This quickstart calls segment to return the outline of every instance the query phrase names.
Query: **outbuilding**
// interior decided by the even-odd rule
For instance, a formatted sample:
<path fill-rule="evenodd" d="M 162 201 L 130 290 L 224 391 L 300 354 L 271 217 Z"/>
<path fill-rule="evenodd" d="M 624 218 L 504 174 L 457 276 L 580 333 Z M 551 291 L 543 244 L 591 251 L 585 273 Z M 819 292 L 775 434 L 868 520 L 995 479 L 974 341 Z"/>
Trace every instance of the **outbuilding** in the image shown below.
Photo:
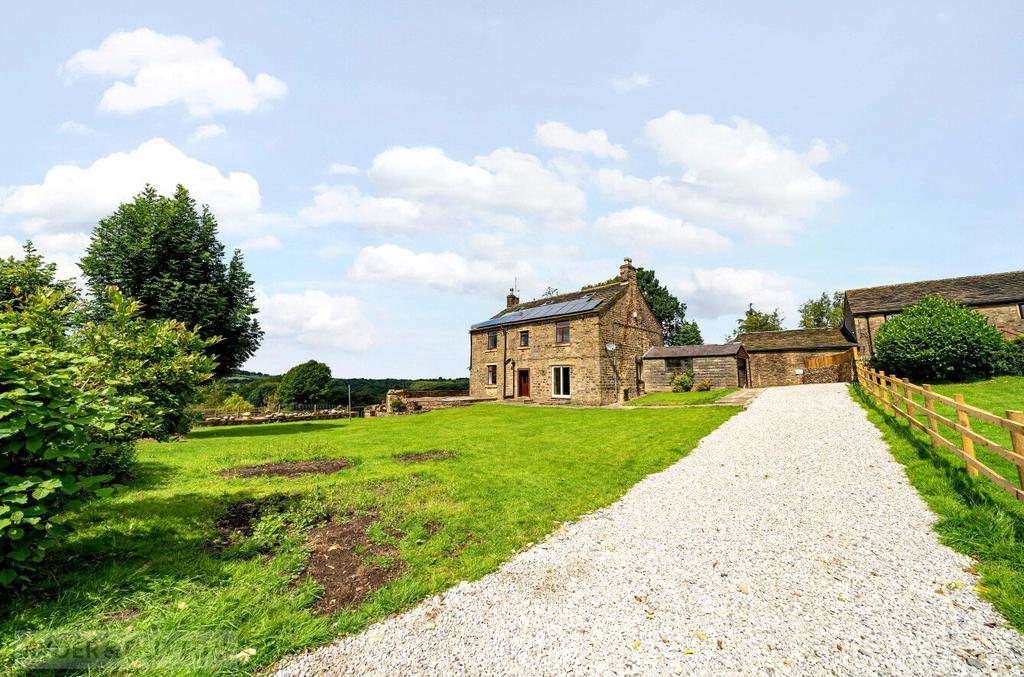
<path fill-rule="evenodd" d="M 679 346 L 655 346 L 646 351 L 642 360 L 643 383 L 647 392 L 672 391 L 672 378 L 681 373 L 691 372 L 695 383 L 706 380 L 711 383 L 712 388 L 726 388 L 745 387 L 749 385 L 747 352 L 741 343 Z"/>
<path fill-rule="evenodd" d="M 807 362 L 813 358 L 827 358 L 849 350 L 857 345 L 841 328 L 816 328 L 759 332 L 740 334 L 736 339 L 744 346 L 749 357 L 749 380 L 752 387 L 765 387 L 830 382 L 843 382 L 852 380 L 852 367 L 849 363 L 822 368 L 809 368 Z"/>

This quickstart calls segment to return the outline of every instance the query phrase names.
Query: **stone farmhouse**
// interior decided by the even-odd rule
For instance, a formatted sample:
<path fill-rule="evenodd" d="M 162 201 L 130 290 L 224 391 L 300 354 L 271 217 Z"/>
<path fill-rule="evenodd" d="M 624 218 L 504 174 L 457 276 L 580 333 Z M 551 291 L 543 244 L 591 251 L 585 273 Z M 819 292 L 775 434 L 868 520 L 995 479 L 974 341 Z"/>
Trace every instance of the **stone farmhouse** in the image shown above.
<path fill-rule="evenodd" d="M 521 303 L 512 290 L 508 295 L 506 308 L 488 320 L 473 325 L 470 330 L 470 397 L 552 404 L 602 405 L 633 397 L 644 390 L 641 358 L 651 347 L 663 345 L 662 329 L 638 287 L 636 270 L 627 257 L 620 268 L 619 275 L 610 282 L 571 293 Z"/>

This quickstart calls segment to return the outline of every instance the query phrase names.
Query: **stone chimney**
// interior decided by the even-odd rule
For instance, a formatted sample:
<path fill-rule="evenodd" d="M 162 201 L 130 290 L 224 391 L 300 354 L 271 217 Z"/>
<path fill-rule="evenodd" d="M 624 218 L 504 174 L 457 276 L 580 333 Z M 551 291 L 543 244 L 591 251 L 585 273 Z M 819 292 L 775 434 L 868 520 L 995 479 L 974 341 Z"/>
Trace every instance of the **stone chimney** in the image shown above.
<path fill-rule="evenodd" d="M 637 276 L 636 269 L 632 264 L 631 258 L 626 257 L 620 267 L 619 277 L 623 282 L 627 282 L 635 285 L 637 282 Z"/>
<path fill-rule="evenodd" d="M 509 308 L 519 304 L 520 301 L 513 288 L 510 288 L 509 292 L 506 298 L 507 306 L 505 307 Z"/>

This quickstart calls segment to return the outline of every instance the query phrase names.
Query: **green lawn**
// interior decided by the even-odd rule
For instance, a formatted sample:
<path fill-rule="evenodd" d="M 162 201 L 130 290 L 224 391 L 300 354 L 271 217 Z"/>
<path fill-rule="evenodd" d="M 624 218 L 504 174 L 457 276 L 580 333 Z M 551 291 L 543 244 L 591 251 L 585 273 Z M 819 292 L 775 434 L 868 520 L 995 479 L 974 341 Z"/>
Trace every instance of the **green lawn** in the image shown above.
<path fill-rule="evenodd" d="M 482 405 L 406 417 L 202 429 L 181 442 L 140 444 L 140 478 L 115 497 L 91 503 L 73 519 L 74 537 L 51 555 L 33 590 L 4 601 L 0 615 L 0 673 L 27 672 L 29 651 L 55 638 L 58 647 L 88 644 L 114 649 L 82 670 L 95 674 L 172 671 L 176 674 L 249 673 L 291 653 L 364 628 L 369 621 L 395 613 L 461 581 L 479 578 L 560 525 L 615 500 L 637 481 L 685 456 L 704 436 L 740 410 L 732 407 L 661 410 L 555 409 Z M 340 521 L 352 511 L 379 520 L 366 534 L 376 543 L 393 545 L 406 571 L 359 605 L 327 618 L 309 611 L 319 592 L 317 585 L 299 578 L 307 558 L 303 518 L 326 510 Z M 215 523 L 229 504 L 282 494 L 305 497 L 276 518 L 258 522 L 255 534 L 218 551 L 209 545 L 216 535 Z M 336 474 L 285 478 L 226 479 L 217 472 L 225 468 L 281 461 L 349 458 L 355 465 Z M 396 462 L 393 455 L 437 449 L 455 451 L 455 458 L 409 463 Z M 233 657 L 250 648 L 253 654 L 247 662 Z"/>
<path fill-rule="evenodd" d="M 707 391 L 671 392 L 654 392 L 626 402 L 626 406 L 650 407 L 680 405 L 691 405 L 710 404 L 738 390 L 737 388 L 727 388 Z"/>
<path fill-rule="evenodd" d="M 869 419 L 880 429 L 896 460 L 905 466 L 909 481 L 939 518 L 934 526 L 944 544 L 979 560 L 975 568 L 982 577 L 977 588 L 981 595 L 993 603 L 1019 631 L 1024 632 L 1024 505 L 984 477 L 969 477 L 964 462 L 948 451 L 932 447 L 928 436 L 894 414 L 888 416 L 858 384 L 852 384 L 851 395 L 867 410 Z M 1019 400 L 1023 379 L 1009 380 L 1001 378 L 992 381 L 965 385 L 951 385 L 936 388 L 944 393 L 962 392 L 969 402 L 997 413 Z M 997 465 L 990 454 L 979 448 L 976 455 L 994 469 L 1004 470 Z"/>
<path fill-rule="evenodd" d="M 1024 410 L 1024 377 L 1005 376 L 988 380 L 957 384 L 945 384 L 932 386 L 936 392 L 951 397 L 958 393 L 964 395 L 966 403 L 985 410 L 996 415 L 1006 417 L 1006 410 Z M 1020 485 L 1017 466 L 980 445 L 975 444 L 976 458 L 1016 485 Z M 1008 449 L 1012 449 L 1010 433 L 1001 427 L 971 417 L 970 423 L 973 430 Z M 960 433 L 940 424 L 939 429 L 941 435 L 961 446 Z M 941 415 L 956 421 L 955 410 L 940 403 L 936 403 L 936 411 Z M 923 405 L 924 401 L 922 396 L 914 394 L 913 399 Z M 928 418 L 922 414 L 917 414 L 918 419 L 926 424 Z"/>

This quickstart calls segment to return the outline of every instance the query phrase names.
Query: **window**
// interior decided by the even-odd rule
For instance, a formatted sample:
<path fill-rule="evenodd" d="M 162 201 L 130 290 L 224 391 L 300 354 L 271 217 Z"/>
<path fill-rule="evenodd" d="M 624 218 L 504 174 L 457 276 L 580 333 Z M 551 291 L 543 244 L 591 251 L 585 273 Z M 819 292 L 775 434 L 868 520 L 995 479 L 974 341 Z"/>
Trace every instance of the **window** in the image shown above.
<path fill-rule="evenodd" d="M 487 385 L 496 385 L 497 381 L 497 365 L 491 364 L 487 366 Z"/>
<path fill-rule="evenodd" d="M 520 347 L 529 347 L 529 331 L 520 331 L 519 336 L 519 343 Z"/>
<path fill-rule="evenodd" d="M 570 370 L 570 366 L 557 366 L 552 368 L 552 396 L 556 398 L 569 398 L 571 395 Z"/>
<path fill-rule="evenodd" d="M 496 331 L 488 332 L 487 339 L 487 350 L 493 350 L 497 348 L 497 342 L 498 336 Z"/>
<path fill-rule="evenodd" d="M 669 358 L 665 360 L 667 372 L 673 375 L 692 371 L 692 358 Z"/>
<path fill-rule="evenodd" d="M 568 321 L 561 321 L 556 323 L 555 344 L 566 344 L 570 342 L 570 330 Z"/>

